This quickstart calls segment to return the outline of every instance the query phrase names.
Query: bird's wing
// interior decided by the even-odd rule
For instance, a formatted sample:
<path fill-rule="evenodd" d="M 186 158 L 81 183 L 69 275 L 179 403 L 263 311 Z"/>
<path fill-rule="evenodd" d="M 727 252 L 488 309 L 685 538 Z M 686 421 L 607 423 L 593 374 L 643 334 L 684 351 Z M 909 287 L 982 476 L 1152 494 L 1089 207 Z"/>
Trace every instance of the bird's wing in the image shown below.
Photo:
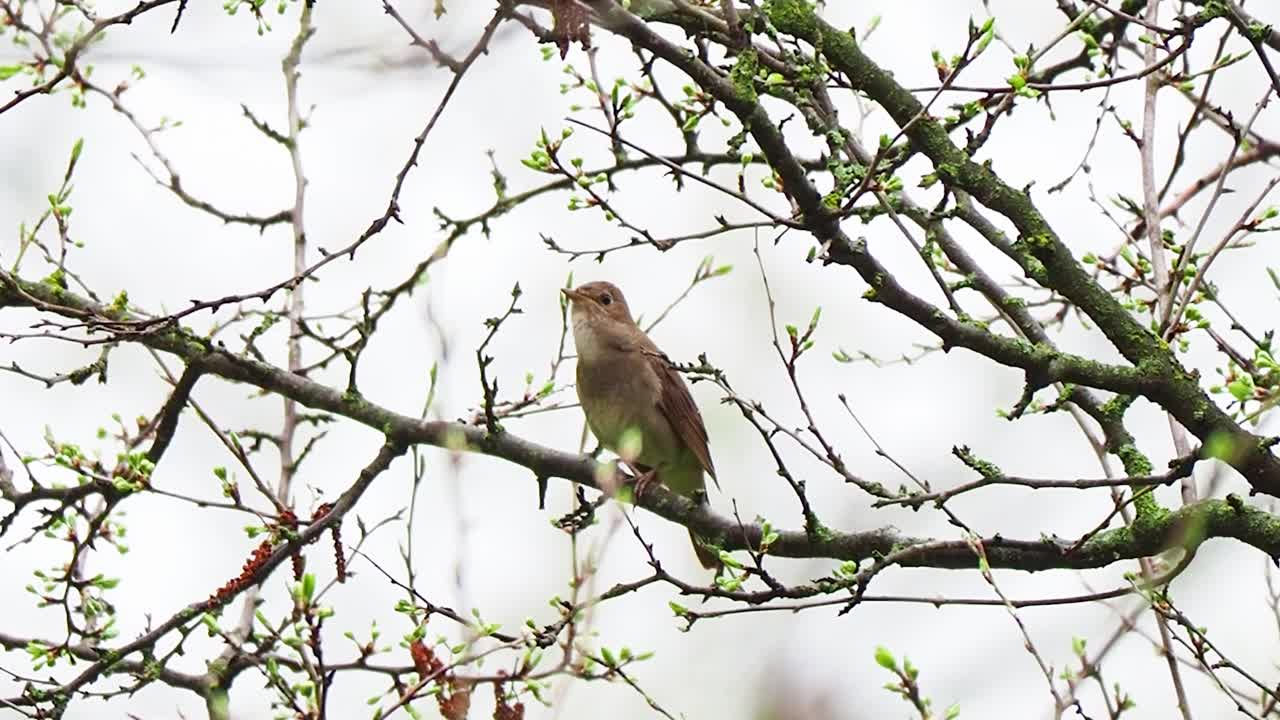
<path fill-rule="evenodd" d="M 684 380 L 670 365 L 666 358 L 654 349 L 645 353 L 661 383 L 661 391 L 658 403 L 660 409 L 680 439 L 694 454 L 703 468 L 719 486 L 708 445 L 708 437 L 703 420 Z"/>

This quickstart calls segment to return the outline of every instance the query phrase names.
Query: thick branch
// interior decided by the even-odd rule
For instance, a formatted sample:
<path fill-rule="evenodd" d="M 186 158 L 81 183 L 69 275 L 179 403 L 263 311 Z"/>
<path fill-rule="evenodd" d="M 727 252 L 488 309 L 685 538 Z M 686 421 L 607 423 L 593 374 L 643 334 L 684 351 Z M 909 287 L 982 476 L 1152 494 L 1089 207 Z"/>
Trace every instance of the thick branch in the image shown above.
<path fill-rule="evenodd" d="M 1207 446 L 1226 449 L 1219 457 L 1243 474 L 1256 491 L 1280 497 L 1280 459 L 1270 452 L 1267 441 L 1242 429 L 1200 388 L 1197 377 L 1181 366 L 1165 343 L 1141 325 L 1107 290 L 1090 278 L 1025 194 L 1011 187 L 956 146 L 940 123 L 923 112 L 920 102 L 861 51 L 851 34 L 835 29 L 819 17 L 807 0 L 771 0 L 764 7 L 775 27 L 813 45 L 860 90 L 882 106 L 901 127 L 915 146 L 933 161 L 939 177 L 1012 221 L 1021 234 L 1014 248 L 1024 255 L 1033 278 L 1066 297 L 1091 318 L 1135 368 L 1119 368 L 998 336 L 972 323 L 957 320 L 903 288 L 867 250 L 864 242 L 851 243 L 788 147 L 782 133 L 759 102 L 754 87 L 734 81 L 650 29 L 646 23 L 609 0 L 592 2 L 606 27 L 678 67 L 735 113 L 759 144 L 799 209 L 807 228 L 830 249 L 831 260 L 854 267 L 872 287 L 871 298 L 908 317 L 943 339 L 944 344 L 969 348 L 1000 363 L 1032 372 L 1043 382 L 1065 381 L 1144 397 L 1162 406 Z"/>
<path fill-rule="evenodd" d="M 360 397 L 346 394 L 251 357 L 236 355 L 180 328 L 125 338 L 174 355 L 208 373 L 287 397 L 309 407 L 347 417 L 381 432 L 396 449 L 415 443 L 469 451 L 500 458 L 528 469 L 535 478 L 557 477 L 595 488 L 601 465 L 589 456 L 566 453 L 527 441 L 504 431 L 488 432 L 485 428 L 456 422 L 426 421 L 394 412 Z M 1029 570 L 1101 567 L 1117 561 L 1151 555 L 1168 548 L 1193 546 L 1210 537 L 1232 537 L 1262 550 L 1272 557 L 1280 557 L 1280 518 L 1247 506 L 1237 498 L 1207 501 L 1153 517 L 1138 529 L 1120 528 L 1102 532 L 1080 545 L 1052 538 L 1024 541 L 995 537 L 983 539 L 992 566 Z M 976 567 L 971 548 L 964 540 L 941 541 L 900 535 L 893 527 L 857 532 L 823 532 L 812 538 L 804 530 L 782 531 L 768 552 L 781 557 L 821 557 L 859 561 L 895 553 L 901 565 L 952 568 Z M 717 541 L 729 551 L 759 546 L 761 526 L 740 524 L 734 519 L 716 514 L 690 500 L 654 486 L 643 495 L 640 506 Z M 46 303 L 43 309 L 76 318 L 95 317 L 125 319 L 119 314 L 52 285 L 27 282 L 0 273 L 0 307 Z M 308 541 L 351 507 L 375 473 L 362 473 L 362 482 L 342 495 L 333 512 L 301 534 Z M 283 560 L 283 548 L 271 556 Z M 379 459 L 388 464 L 393 454 Z"/>

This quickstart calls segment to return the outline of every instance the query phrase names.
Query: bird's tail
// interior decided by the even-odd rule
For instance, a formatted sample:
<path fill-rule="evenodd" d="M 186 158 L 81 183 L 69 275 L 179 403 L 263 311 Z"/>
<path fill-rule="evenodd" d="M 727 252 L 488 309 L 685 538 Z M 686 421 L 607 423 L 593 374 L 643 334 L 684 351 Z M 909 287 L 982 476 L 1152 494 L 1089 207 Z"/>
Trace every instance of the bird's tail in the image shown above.
<path fill-rule="evenodd" d="M 718 571 L 721 565 L 718 552 L 709 549 L 702 544 L 699 537 L 691 529 L 689 533 L 695 553 L 701 565 L 707 569 L 714 569 Z"/>
<path fill-rule="evenodd" d="M 704 568 L 715 570 L 718 574 L 721 567 L 718 551 L 703 544 L 702 540 L 693 530 L 689 530 L 689 535 L 696 555 L 700 563 Z M 694 496 L 703 507 L 709 504 L 705 492 L 699 492 Z"/>

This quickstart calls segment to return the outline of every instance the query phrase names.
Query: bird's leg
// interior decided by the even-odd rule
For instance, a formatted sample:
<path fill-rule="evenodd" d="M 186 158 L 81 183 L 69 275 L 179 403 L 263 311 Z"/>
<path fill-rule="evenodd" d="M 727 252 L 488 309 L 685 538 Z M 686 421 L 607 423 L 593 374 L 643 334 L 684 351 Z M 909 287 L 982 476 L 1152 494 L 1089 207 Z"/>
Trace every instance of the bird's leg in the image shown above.
<path fill-rule="evenodd" d="M 657 469 L 651 469 L 636 479 L 635 495 L 638 499 L 643 496 L 649 486 L 653 483 L 657 476 Z"/>
<path fill-rule="evenodd" d="M 637 464 L 627 463 L 632 472 L 636 475 L 634 493 L 635 498 L 640 498 L 657 477 L 657 469 Z"/>

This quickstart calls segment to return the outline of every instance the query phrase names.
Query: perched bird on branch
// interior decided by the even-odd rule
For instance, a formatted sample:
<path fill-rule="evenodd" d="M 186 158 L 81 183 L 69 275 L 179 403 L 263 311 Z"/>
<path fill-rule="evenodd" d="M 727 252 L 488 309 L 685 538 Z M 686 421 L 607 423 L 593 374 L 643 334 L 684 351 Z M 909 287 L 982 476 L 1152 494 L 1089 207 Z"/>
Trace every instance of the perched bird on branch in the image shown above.
<path fill-rule="evenodd" d="M 620 290 L 609 282 L 593 282 L 562 291 L 570 301 L 573 332 L 577 353 L 577 393 L 590 429 L 602 445 L 616 453 L 639 474 L 635 491 L 638 498 L 655 479 L 674 492 L 705 504 L 705 473 L 716 479 L 703 420 L 686 384 L 646 333 L 637 325 Z M 705 547 L 690 530 L 696 554 L 704 568 L 719 567 L 718 553 Z"/>

